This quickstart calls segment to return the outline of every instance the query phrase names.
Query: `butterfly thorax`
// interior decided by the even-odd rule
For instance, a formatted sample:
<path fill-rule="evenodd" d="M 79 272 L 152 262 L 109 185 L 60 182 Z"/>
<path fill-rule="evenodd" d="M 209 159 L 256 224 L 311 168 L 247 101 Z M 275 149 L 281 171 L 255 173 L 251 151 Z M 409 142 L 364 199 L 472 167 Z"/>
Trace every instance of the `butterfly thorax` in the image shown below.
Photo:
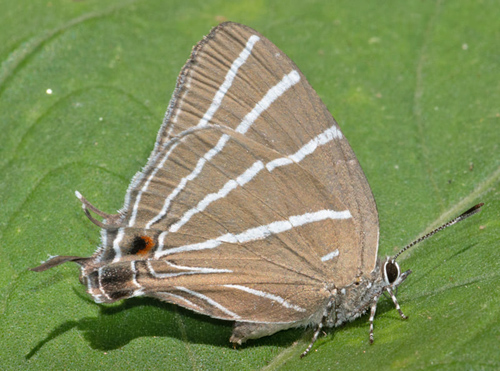
<path fill-rule="evenodd" d="M 355 282 L 348 286 L 337 290 L 337 294 L 335 298 L 335 303 L 329 316 L 326 325 L 328 327 L 338 326 L 346 322 L 354 320 L 366 312 L 374 301 L 377 300 L 387 285 L 383 279 L 380 268 L 380 261 L 377 261 L 377 265 L 370 275 L 357 278 Z"/>

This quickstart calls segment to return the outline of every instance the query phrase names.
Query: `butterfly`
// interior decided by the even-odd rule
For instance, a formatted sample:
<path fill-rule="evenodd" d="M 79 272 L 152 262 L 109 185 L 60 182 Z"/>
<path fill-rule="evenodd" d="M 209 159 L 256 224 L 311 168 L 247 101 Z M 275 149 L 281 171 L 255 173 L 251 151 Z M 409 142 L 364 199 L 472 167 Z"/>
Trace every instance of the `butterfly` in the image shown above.
<path fill-rule="evenodd" d="M 76 191 L 88 219 L 101 228 L 101 245 L 91 257 L 55 256 L 33 270 L 42 271 L 71 260 L 81 266 L 80 279 L 96 303 L 107 303 L 138 296 L 152 297 L 216 318 L 235 322 L 230 342 L 239 344 L 293 327 L 313 326 L 315 330 L 311 343 L 303 354 L 308 353 L 323 327 L 336 327 L 370 311 L 370 340 L 373 341 L 373 321 L 378 300 L 383 293 L 389 294 L 402 318 L 406 318 L 398 305 L 394 292 L 412 271 L 401 271 L 395 257 L 377 258 L 379 239 L 378 213 L 372 192 L 355 154 L 332 116 L 296 65 L 271 42 L 254 30 L 241 24 L 227 22 L 216 27 L 196 45 L 181 72 L 153 150 L 145 167 L 135 175 L 126 193 L 124 205 L 116 214 L 103 213 Z M 453 224 L 479 211 L 479 204 L 447 224 Z"/>

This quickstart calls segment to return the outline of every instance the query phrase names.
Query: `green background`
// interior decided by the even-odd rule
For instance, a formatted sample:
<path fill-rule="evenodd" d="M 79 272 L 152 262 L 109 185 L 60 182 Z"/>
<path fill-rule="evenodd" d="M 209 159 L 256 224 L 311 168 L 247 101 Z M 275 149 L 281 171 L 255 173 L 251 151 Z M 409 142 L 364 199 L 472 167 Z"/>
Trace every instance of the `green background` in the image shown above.
<path fill-rule="evenodd" d="M 500 258 L 498 254 L 500 158 L 500 7 L 497 1 L 252 1 L 61 1 L 0 1 L 0 369 L 102 369 L 226 369 L 230 370 L 277 369 L 500 369 Z M 180 70 L 192 48 L 215 24 L 229 19 L 249 25 L 270 39 L 296 62 L 336 118 L 362 164 L 379 206 L 381 231 L 380 254 L 390 254 L 419 235 L 483 200 L 483 212 L 423 243 L 401 258 L 401 266 L 414 272 L 400 289 L 398 299 L 409 320 L 401 321 L 391 302 L 383 297 L 375 323 L 375 343 L 369 346 L 367 316 L 321 336 L 309 357 L 298 359 L 311 337 L 311 330 L 289 330 L 233 349 L 228 342 L 232 325 L 150 299 L 133 299 L 108 306 L 94 304 L 78 281 L 78 267 L 70 263 L 40 274 L 26 270 L 53 254 L 90 256 L 99 242 L 98 228 L 87 220 L 73 191 L 78 190 L 101 209 L 110 213 L 120 208 L 131 177 L 146 163 Z"/>

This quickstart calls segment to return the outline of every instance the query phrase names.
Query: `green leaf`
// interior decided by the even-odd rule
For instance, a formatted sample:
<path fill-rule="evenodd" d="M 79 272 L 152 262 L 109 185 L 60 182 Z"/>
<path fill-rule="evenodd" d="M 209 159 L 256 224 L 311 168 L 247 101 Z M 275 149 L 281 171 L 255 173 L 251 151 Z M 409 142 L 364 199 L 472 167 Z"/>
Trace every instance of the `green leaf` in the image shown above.
<path fill-rule="evenodd" d="M 0 202 L 2 209 L 0 216 L 0 355 L 2 369 L 228 369 L 415 369 L 500 369 L 500 260 L 497 253 L 500 201 L 500 126 L 499 9 L 495 1 L 292 1 L 288 2 L 158 1 L 22 1 L 4 2 L 0 19 Z M 411 318 L 402 322 L 390 301 L 382 298 L 375 322 L 375 344 L 368 345 L 368 317 L 327 332 L 304 359 L 298 359 L 311 337 L 311 330 L 289 330 L 233 349 L 228 342 L 232 326 L 152 299 L 132 299 L 109 306 L 93 304 L 78 281 L 78 268 L 70 263 L 39 274 L 26 270 L 53 254 L 90 256 L 99 242 L 99 232 L 85 217 L 73 193 L 76 189 L 108 213 L 120 208 L 130 179 L 146 163 L 180 70 L 193 45 L 223 19 L 248 24 L 272 40 L 297 63 L 340 124 L 364 168 L 378 204 L 381 228 L 380 256 L 394 253 L 399 247 L 478 202 L 485 202 L 483 212 L 419 245 L 401 258 L 402 268 L 414 271 L 397 294 L 403 310 Z"/>

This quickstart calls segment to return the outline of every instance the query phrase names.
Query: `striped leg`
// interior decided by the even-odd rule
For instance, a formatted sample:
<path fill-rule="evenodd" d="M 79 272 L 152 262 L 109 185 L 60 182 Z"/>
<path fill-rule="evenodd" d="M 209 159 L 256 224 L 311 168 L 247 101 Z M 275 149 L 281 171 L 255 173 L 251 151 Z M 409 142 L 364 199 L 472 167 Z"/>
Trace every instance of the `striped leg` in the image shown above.
<path fill-rule="evenodd" d="M 306 349 L 301 355 L 300 358 L 302 358 L 306 356 L 312 348 L 314 344 L 318 338 L 321 331 L 323 327 L 325 322 L 327 319 L 333 305 L 334 301 L 332 300 L 331 300 L 326 307 L 323 312 L 323 316 L 321 321 L 318 325 L 315 331 L 312 339 L 310 343 Z"/>
<path fill-rule="evenodd" d="M 407 319 L 408 318 L 402 311 L 394 294 L 391 289 L 387 288 L 386 289 L 386 290 L 389 294 L 390 295 L 392 300 L 395 305 L 395 306 L 399 313 L 401 318 L 403 319 Z"/>
<path fill-rule="evenodd" d="M 379 296 L 375 296 L 373 299 L 373 304 L 371 305 L 371 309 L 369 321 L 370 323 L 369 338 L 370 344 L 373 344 L 374 340 L 374 334 L 373 336 L 374 328 L 374 319 L 376 312 L 377 303 L 379 298 Z"/>

